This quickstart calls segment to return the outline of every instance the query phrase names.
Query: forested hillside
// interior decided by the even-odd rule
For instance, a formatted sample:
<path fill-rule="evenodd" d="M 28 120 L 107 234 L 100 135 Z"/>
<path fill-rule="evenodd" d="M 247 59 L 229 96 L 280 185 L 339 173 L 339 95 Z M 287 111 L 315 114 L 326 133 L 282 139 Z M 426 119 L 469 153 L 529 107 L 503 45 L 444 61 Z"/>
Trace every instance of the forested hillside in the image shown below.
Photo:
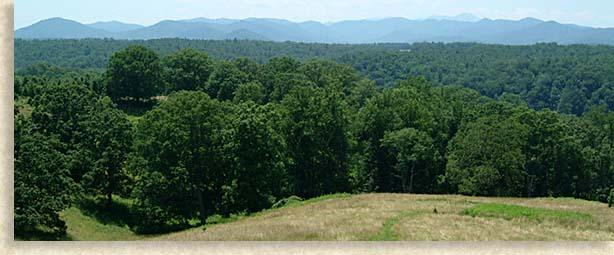
<path fill-rule="evenodd" d="M 137 233 L 161 233 L 206 223 L 208 216 L 255 212 L 284 204 L 288 197 L 310 198 L 341 192 L 384 192 L 526 197 L 574 197 L 614 203 L 614 121 L 610 103 L 614 64 L 614 47 L 538 45 L 527 47 L 514 47 L 471 44 L 363 45 L 330 45 L 233 41 L 221 42 L 173 40 L 134 42 L 103 40 L 17 41 L 16 45 L 15 118 L 15 233 L 22 236 L 42 228 L 60 234 L 67 230 L 58 213 L 72 205 L 84 207 L 95 197 L 112 212 L 116 195 L 133 202 L 128 210 L 131 218 L 125 222 Z"/>
<path fill-rule="evenodd" d="M 87 39 L 83 40 L 15 40 L 15 63 L 18 74 L 59 73 L 89 69 L 102 72 L 113 53 L 134 44 L 144 45 L 151 48 L 163 57 L 177 50 L 188 47 L 202 51 L 217 60 L 228 60 L 238 57 L 246 57 L 262 65 L 273 57 L 290 56 L 300 61 L 318 58 L 330 60 L 354 67 L 359 74 L 374 81 L 380 86 L 389 87 L 411 75 L 424 77 L 435 86 L 456 85 L 474 89 L 488 97 L 526 104 L 536 110 L 549 109 L 563 113 L 581 115 L 594 106 L 602 106 L 609 110 L 614 110 L 614 47 L 581 45 L 561 46 L 554 44 L 539 44 L 531 46 L 508 46 L 458 43 L 450 44 L 381 44 L 361 45 L 285 43 L 254 41 L 208 41 L 172 39 L 133 41 Z M 44 63 L 60 67 L 62 69 L 46 67 Z"/>

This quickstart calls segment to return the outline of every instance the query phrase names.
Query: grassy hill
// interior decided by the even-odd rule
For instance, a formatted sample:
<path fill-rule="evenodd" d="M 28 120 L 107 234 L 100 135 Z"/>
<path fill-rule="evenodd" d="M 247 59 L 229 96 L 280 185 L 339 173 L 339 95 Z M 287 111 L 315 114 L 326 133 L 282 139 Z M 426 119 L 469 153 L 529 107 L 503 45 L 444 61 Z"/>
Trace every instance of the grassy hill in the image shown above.
<path fill-rule="evenodd" d="M 68 240 L 175 240 L 179 241 L 198 240 L 288 240 L 297 241 L 310 240 L 373 241 L 382 240 L 614 240 L 614 209 L 602 203 L 569 198 L 492 198 L 449 195 L 372 194 L 352 195 L 342 194 L 328 196 L 295 203 L 276 209 L 271 209 L 248 216 L 236 216 L 231 219 L 211 219 L 212 224 L 179 232 L 154 236 L 139 236 L 130 231 L 128 227 L 112 222 L 105 224 L 74 207 L 61 214 L 68 224 Z"/>

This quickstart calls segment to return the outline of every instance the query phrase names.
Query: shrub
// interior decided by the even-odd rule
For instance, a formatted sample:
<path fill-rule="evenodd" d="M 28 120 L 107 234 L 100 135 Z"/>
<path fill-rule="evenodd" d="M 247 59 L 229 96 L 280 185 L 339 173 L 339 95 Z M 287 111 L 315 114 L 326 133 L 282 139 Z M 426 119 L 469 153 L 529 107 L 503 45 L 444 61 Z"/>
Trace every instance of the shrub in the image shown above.
<path fill-rule="evenodd" d="M 278 201 L 272 205 L 272 208 L 279 208 L 303 201 L 303 199 L 297 196 L 294 196 L 294 195 L 287 198 L 284 198 Z"/>

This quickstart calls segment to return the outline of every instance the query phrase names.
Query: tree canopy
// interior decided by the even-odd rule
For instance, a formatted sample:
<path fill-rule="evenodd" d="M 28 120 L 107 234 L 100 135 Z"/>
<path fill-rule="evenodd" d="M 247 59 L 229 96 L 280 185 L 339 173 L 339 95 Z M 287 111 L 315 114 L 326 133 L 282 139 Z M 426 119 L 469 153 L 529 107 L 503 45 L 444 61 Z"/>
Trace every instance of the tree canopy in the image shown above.
<path fill-rule="evenodd" d="M 109 59 L 109 63 L 105 73 L 107 90 L 108 95 L 115 101 L 127 99 L 140 100 L 147 100 L 156 95 L 161 91 L 162 87 L 160 83 L 161 77 L 162 69 L 158 55 L 152 50 L 143 46 L 135 45 L 117 52 Z M 170 64 L 175 64 L 171 59 Z M 181 84 L 176 85 L 181 86 Z"/>
<path fill-rule="evenodd" d="M 112 211 L 115 196 L 131 201 L 128 211 L 135 219 L 126 224 L 138 233 L 158 233 L 207 224 L 208 218 L 258 212 L 295 195 L 305 199 L 338 192 L 381 192 L 539 197 L 550 196 L 574 197 L 606 202 L 611 201 L 614 184 L 614 115 L 609 106 L 610 49 L 606 47 L 539 45 L 523 47 L 507 47 L 473 44 L 411 44 L 412 53 L 389 51 L 400 45 L 366 45 L 360 46 L 272 44 L 264 42 L 232 42 L 227 45 L 255 48 L 238 48 L 232 53 L 203 53 L 199 48 L 170 51 L 186 44 L 228 49 L 226 44 L 180 40 L 152 40 L 142 44 L 163 46 L 154 50 L 140 45 L 116 50 L 104 71 L 65 68 L 42 63 L 15 72 L 15 224 L 18 235 L 44 228 L 60 234 L 67 229 L 58 213 L 71 206 L 82 206 L 87 199 L 105 197 Z M 320 51 L 340 60 L 299 59 L 265 53 L 268 46 L 304 56 Z M 240 58 L 219 60 L 219 55 L 227 56 L 256 50 L 261 58 Z M 125 42 L 86 40 L 92 47 L 101 44 L 112 48 Z M 598 60 L 601 66 L 582 64 L 589 60 Z M 67 41 L 62 43 L 79 46 L 84 42 Z M 601 59 L 586 57 L 585 53 L 597 54 Z M 18 41 L 25 45 L 43 44 Z M 45 41 L 53 46 L 61 42 Z M 158 52 L 165 51 L 160 62 Z"/>

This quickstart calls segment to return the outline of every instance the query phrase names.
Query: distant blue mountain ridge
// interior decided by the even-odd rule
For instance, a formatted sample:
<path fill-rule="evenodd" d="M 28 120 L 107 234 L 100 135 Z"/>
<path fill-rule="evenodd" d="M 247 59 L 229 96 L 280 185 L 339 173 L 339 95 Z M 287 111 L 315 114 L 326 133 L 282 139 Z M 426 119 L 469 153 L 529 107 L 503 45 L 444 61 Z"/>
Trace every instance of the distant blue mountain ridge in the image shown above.
<path fill-rule="evenodd" d="M 219 40 L 228 39 L 306 42 L 331 43 L 374 43 L 455 42 L 473 42 L 514 45 L 522 45 L 549 42 L 564 44 L 603 44 L 614 45 L 614 28 L 594 28 L 529 18 L 518 20 L 502 20 L 482 19 L 470 14 L 462 14 L 454 17 L 437 16 L 422 20 L 413 20 L 402 18 L 386 18 L 375 20 L 351 20 L 332 23 L 323 23 L 314 21 L 296 22 L 280 19 L 259 18 L 237 19 L 218 19 L 198 18 L 182 20 L 164 20 L 150 26 L 144 26 L 113 21 L 85 24 L 62 18 L 54 18 L 43 20 L 32 25 L 15 31 L 15 37 L 25 39 L 59 39 L 108 38 L 132 40 L 139 39 L 177 38 Z"/>

